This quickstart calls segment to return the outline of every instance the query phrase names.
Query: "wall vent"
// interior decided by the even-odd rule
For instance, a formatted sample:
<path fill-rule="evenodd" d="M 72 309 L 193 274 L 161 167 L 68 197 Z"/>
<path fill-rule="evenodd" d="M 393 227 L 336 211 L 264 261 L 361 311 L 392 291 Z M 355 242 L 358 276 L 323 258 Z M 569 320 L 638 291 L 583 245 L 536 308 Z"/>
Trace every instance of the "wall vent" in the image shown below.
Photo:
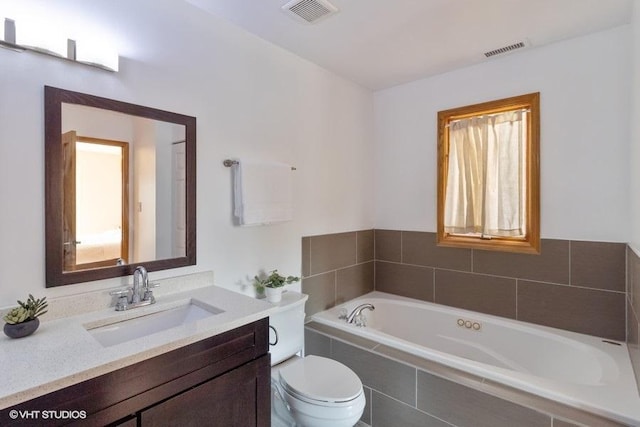
<path fill-rule="evenodd" d="M 484 56 L 488 58 L 491 57 L 498 55 L 503 54 L 510 52 L 514 50 L 520 49 L 528 46 L 527 42 L 522 41 L 517 43 L 516 43 L 506 46 L 490 51 L 484 53 Z"/>
<path fill-rule="evenodd" d="M 309 24 L 318 22 L 318 21 L 338 12 L 338 8 L 337 8 L 326 0 L 294 0 L 282 6 L 282 10 L 300 22 L 308 23 Z"/>

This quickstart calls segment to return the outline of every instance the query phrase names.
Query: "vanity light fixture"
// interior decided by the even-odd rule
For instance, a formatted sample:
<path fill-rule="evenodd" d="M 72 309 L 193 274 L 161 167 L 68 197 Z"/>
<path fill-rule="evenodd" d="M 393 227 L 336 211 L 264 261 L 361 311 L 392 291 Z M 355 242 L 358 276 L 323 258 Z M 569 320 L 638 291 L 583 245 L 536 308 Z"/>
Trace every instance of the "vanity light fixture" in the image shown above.
<path fill-rule="evenodd" d="M 0 36 L 3 36 L 0 40 L 0 46 L 9 49 L 20 52 L 26 50 L 23 48 L 21 48 L 16 45 L 15 34 L 15 22 L 10 19 L 5 19 L 2 23 L 2 32 L 0 32 Z"/>
<path fill-rule="evenodd" d="M 119 57 L 117 52 L 111 47 L 103 43 L 90 40 L 79 40 L 77 41 L 69 40 L 75 43 L 75 60 L 84 64 L 95 66 L 117 72 L 118 70 Z"/>
<path fill-rule="evenodd" d="M 33 23 L 22 26 L 17 30 L 15 21 L 5 17 L 3 25 L 2 39 L 0 39 L 0 47 L 20 52 L 26 50 L 84 64 L 110 71 L 117 72 L 119 68 L 119 54 L 104 43 L 97 43 L 87 40 L 79 41 L 68 39 L 60 35 L 52 28 Z"/>
<path fill-rule="evenodd" d="M 67 39 L 63 36 L 53 27 L 44 23 L 32 21 L 21 22 L 19 26 L 19 31 L 15 31 L 15 44 L 24 48 L 31 50 L 54 56 L 67 57 Z"/>

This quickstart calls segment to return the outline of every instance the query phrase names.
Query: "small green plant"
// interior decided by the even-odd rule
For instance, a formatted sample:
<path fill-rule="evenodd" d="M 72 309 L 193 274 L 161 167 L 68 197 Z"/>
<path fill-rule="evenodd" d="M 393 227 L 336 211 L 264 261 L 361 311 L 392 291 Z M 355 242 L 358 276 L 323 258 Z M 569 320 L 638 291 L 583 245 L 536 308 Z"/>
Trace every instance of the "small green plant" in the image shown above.
<path fill-rule="evenodd" d="M 260 277 L 256 275 L 254 278 L 254 285 L 259 292 L 263 291 L 265 287 L 272 288 L 279 288 L 292 283 L 297 282 L 301 279 L 299 277 L 291 276 L 283 276 L 278 273 L 277 270 L 272 270 L 268 276 Z"/>
<path fill-rule="evenodd" d="M 39 316 L 47 312 L 48 303 L 46 301 L 46 296 L 40 299 L 36 299 L 30 294 L 26 302 L 18 301 L 19 307 L 12 308 L 3 318 L 4 321 L 9 324 L 16 324 L 25 322 L 36 319 Z"/>

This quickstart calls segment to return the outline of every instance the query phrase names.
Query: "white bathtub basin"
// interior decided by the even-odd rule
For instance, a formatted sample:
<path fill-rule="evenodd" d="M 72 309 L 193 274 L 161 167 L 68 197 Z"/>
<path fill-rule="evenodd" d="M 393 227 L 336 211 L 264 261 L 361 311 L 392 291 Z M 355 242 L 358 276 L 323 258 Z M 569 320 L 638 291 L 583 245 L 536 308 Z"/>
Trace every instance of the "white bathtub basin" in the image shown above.
<path fill-rule="evenodd" d="M 640 399 L 626 344 L 605 339 L 431 303 L 384 293 L 376 291 L 312 316 L 313 320 L 434 362 L 554 400 L 635 426 L 640 426 Z M 338 318 L 342 309 L 349 313 L 357 306 L 366 303 L 374 305 L 375 311 L 365 311 L 367 326 L 362 328 Z"/>
<path fill-rule="evenodd" d="M 191 300 L 183 305 L 156 312 L 122 320 L 118 320 L 104 325 L 94 327 L 90 326 L 85 327 L 92 337 L 105 347 L 108 347 L 144 337 L 152 334 L 198 321 L 224 312 L 224 310 L 208 305 L 196 300 Z"/>

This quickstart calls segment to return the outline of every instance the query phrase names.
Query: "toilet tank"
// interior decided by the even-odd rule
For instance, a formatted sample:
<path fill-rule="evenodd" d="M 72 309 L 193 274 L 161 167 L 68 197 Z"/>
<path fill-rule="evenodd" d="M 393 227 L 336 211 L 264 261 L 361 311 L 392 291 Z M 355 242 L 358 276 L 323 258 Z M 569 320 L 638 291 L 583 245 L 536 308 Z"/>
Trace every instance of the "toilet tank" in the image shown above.
<path fill-rule="evenodd" d="M 269 350 L 271 354 L 271 366 L 275 365 L 291 357 L 301 351 L 304 345 L 304 324 L 305 314 L 304 307 L 308 296 L 297 292 L 288 291 L 282 294 L 282 300 L 278 305 L 277 311 L 271 314 L 269 318 Z"/>

